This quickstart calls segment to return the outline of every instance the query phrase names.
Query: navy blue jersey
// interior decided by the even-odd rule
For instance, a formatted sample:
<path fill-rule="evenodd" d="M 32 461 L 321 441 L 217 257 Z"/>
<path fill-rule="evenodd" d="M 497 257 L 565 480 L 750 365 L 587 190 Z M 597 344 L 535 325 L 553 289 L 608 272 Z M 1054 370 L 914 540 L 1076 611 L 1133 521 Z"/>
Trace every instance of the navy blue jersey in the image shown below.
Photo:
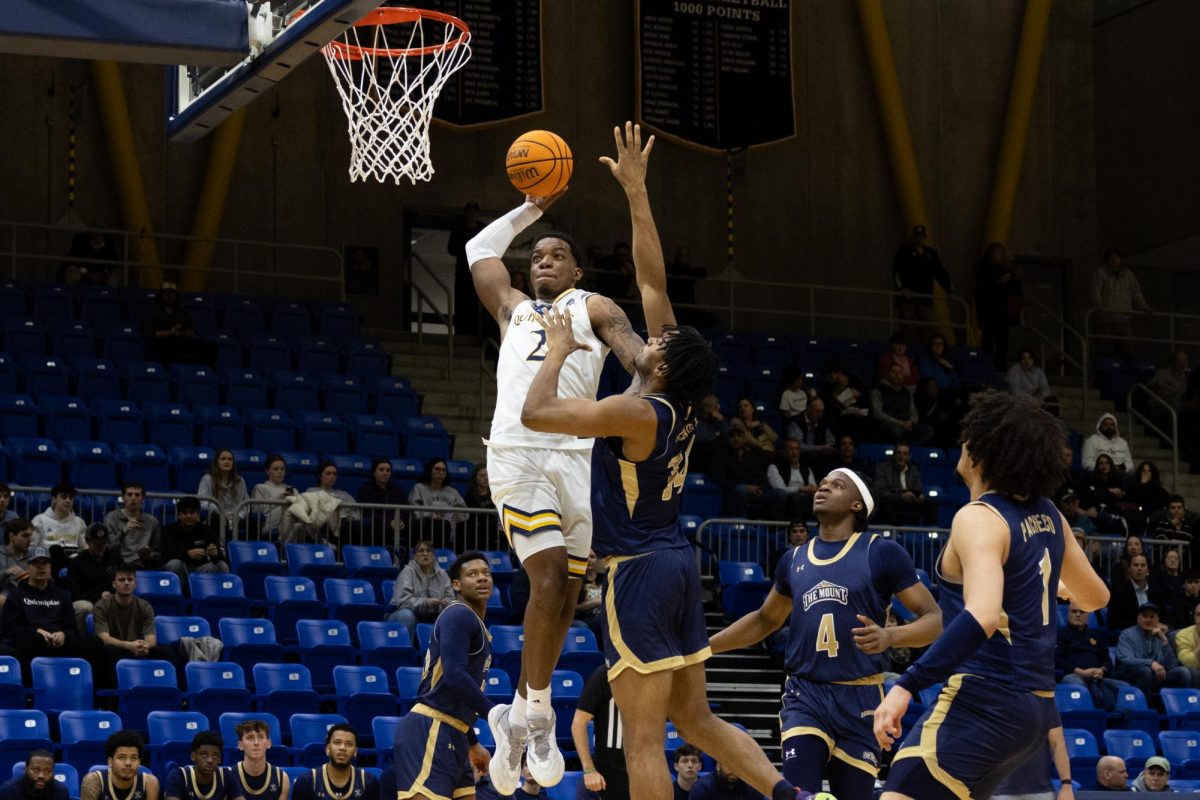
<path fill-rule="evenodd" d="M 312 769 L 296 778 L 291 790 L 291 800 L 379 800 L 379 785 L 376 779 L 362 768 L 352 768 L 350 781 L 341 785 L 335 785 L 330 781 L 327 764 L 319 768 Z"/>
<path fill-rule="evenodd" d="M 139 770 L 134 778 L 132 787 L 128 789 L 120 789 L 112 785 L 111 771 L 107 769 L 98 771 L 101 784 L 101 790 L 98 800 L 145 800 L 146 794 L 145 780 L 146 774 Z"/>
<path fill-rule="evenodd" d="M 592 483 L 593 547 L 598 556 L 637 555 L 652 551 L 690 545 L 679 525 L 680 501 L 695 435 L 696 422 L 690 407 L 681 408 L 659 394 L 642 395 L 653 407 L 658 421 L 654 445 L 650 457 L 638 463 L 624 459 L 622 437 L 609 437 L 597 440 L 592 452 Z"/>
<path fill-rule="evenodd" d="M 229 776 L 227 768 L 219 767 L 215 772 L 213 782 L 205 785 L 198 784 L 194 766 L 176 767 L 169 772 L 164 783 L 163 798 L 180 798 L 180 800 L 225 800 L 229 798 L 239 797 Z"/>
<path fill-rule="evenodd" d="M 470 726 L 479 714 L 485 713 L 491 704 L 482 693 L 491 659 L 491 638 L 483 622 L 470 606 L 457 601 L 447 607 L 437 618 L 425 658 L 424 667 L 418 691 L 418 702 L 450 716 Z"/>
<path fill-rule="evenodd" d="M 1003 567 L 1004 575 L 1003 597 L 999 628 L 984 645 L 958 667 L 958 672 L 977 675 L 1019 690 L 1034 691 L 1053 691 L 1055 687 L 1054 657 L 1057 632 L 1056 597 L 1065 544 L 1061 514 L 1049 499 L 1041 497 L 1024 502 L 990 492 L 983 495 L 976 503 L 989 507 L 1008 524 L 1010 536 L 1009 552 Z M 941 578 L 939 561 L 940 602 L 946 628 L 964 608 L 963 586 Z M 969 541 L 959 541 L 955 548 L 970 546 Z"/>
<path fill-rule="evenodd" d="M 786 664 L 788 674 L 809 680 L 823 682 L 846 682 L 879 675 L 888 668 L 887 653 L 868 655 L 854 645 L 852 630 L 863 625 L 856 616 L 862 615 L 882 626 L 886 621 L 886 611 L 892 596 L 914 585 L 918 580 L 911 558 L 898 543 L 859 531 L 843 542 L 828 542 L 817 537 L 786 552 L 777 566 L 774 586 L 778 593 L 793 600 L 788 633 Z"/>
<path fill-rule="evenodd" d="M 249 800 L 279 800 L 283 785 L 283 773 L 281 768 L 268 764 L 264 774 L 256 777 L 247 774 L 244 769 L 243 762 L 238 762 L 230 771 L 229 777 L 234 789 L 234 794 Z"/>

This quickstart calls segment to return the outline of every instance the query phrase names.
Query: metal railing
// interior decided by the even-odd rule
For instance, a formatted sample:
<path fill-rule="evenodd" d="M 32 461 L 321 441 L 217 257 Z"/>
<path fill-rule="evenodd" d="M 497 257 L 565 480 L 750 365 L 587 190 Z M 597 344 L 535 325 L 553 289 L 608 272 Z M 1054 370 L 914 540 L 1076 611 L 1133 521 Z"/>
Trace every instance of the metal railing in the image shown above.
<path fill-rule="evenodd" d="M 1158 344 L 1167 344 L 1172 351 L 1181 346 L 1200 346 L 1200 315 L 1175 312 L 1155 311 L 1151 313 L 1136 311 L 1127 313 L 1111 311 L 1094 307 L 1087 310 L 1084 316 L 1084 333 L 1089 340 L 1106 340 L 1118 342 Z M 1129 334 L 1121 333 L 1107 333 L 1096 330 L 1096 323 L 1105 319 L 1128 319 L 1135 316 L 1148 325 L 1163 322 L 1167 327 L 1166 336 L 1149 336 L 1146 327 L 1140 324 L 1137 328 L 1132 328 Z"/>
<path fill-rule="evenodd" d="M 108 513 L 123 508 L 122 493 L 118 490 L 77 489 L 73 512 L 87 524 L 102 523 Z M 154 492 L 145 493 L 143 513 L 154 517 L 163 528 L 175 521 L 174 509 L 178 500 L 189 497 L 198 499 L 202 505 L 209 503 L 219 506 L 219 502 L 214 497 L 183 492 Z M 34 507 L 34 503 L 44 500 L 40 495 L 49 495 L 52 487 L 8 484 L 12 497 L 10 504 L 11 509 L 20 516 L 30 519 L 48 509 Z M 216 526 L 223 541 L 226 534 L 226 521 L 223 514 L 209 514 L 209 521 Z"/>
<path fill-rule="evenodd" d="M 448 376 L 452 381 L 454 374 L 454 296 L 452 291 L 434 272 L 416 252 L 409 261 L 408 273 L 405 277 L 407 285 L 413 292 L 417 300 L 417 312 L 416 316 L 418 343 L 424 344 L 424 318 L 426 306 L 432 312 L 440 323 L 446 326 Z M 441 311 L 417 281 L 414 272 L 419 266 L 421 278 L 433 281 L 446 297 L 446 313 Z"/>
<path fill-rule="evenodd" d="M 1144 383 L 1136 383 L 1127 391 L 1126 400 L 1130 435 L 1134 430 L 1134 418 L 1138 419 L 1151 433 L 1168 442 L 1171 448 L 1173 468 L 1171 483 L 1172 491 L 1177 491 L 1179 468 L 1179 435 L 1178 414 L 1175 409 Z M 1170 417 L 1171 433 L 1167 434 L 1148 416 L 1135 408 L 1133 400 L 1136 394 L 1142 394 L 1154 404 L 1165 409 Z"/>
<path fill-rule="evenodd" d="M 1126 541 L 1125 537 L 1106 535 L 1091 535 L 1086 537 L 1085 552 L 1093 566 L 1101 576 L 1107 579 L 1113 574 L 1114 567 L 1122 558 Z M 1182 561 L 1186 564 L 1186 554 L 1191 545 L 1189 541 L 1157 539 L 1141 536 L 1144 550 L 1150 564 L 1161 564 L 1163 555 L 1170 550 L 1179 550 L 1184 557 Z"/>

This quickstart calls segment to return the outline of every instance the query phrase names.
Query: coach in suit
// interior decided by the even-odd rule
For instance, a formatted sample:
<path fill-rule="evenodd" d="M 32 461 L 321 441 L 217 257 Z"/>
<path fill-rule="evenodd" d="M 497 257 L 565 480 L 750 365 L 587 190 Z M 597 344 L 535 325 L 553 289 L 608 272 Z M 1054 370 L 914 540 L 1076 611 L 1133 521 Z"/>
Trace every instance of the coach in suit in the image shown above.
<path fill-rule="evenodd" d="M 922 524 L 931 525 L 936 522 L 936 505 L 925 495 L 919 468 L 911 462 L 911 448 L 907 442 L 901 442 L 894 447 L 892 460 L 881 463 L 877 466 L 875 476 L 875 496 L 879 499 L 881 510 L 878 521 L 896 524 Z"/>

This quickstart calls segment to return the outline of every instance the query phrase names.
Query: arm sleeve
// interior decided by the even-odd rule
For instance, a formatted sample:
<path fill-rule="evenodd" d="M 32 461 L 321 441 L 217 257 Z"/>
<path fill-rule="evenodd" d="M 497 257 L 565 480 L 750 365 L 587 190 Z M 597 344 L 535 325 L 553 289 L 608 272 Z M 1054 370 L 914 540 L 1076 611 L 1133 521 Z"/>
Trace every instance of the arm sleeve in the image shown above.
<path fill-rule="evenodd" d="M 395 588 L 394 605 L 398 608 L 409 608 L 414 610 L 420 605 L 421 599 L 416 597 L 415 589 L 414 570 L 407 567 L 400 572 Z"/>
<path fill-rule="evenodd" d="M 1140 656 L 1136 648 L 1136 641 L 1133 636 L 1140 635 L 1134 630 L 1126 630 L 1119 636 L 1117 647 L 1117 663 L 1120 668 L 1150 666 L 1152 659 Z"/>
<path fill-rule="evenodd" d="M 97 636 L 110 633 L 110 629 L 107 615 L 108 613 L 107 605 L 103 603 L 96 603 L 92 609 L 94 634 Z"/>
<path fill-rule="evenodd" d="M 493 705 L 468 673 L 469 649 L 483 646 L 482 635 L 473 611 L 464 606 L 455 605 L 442 614 L 437 620 L 437 631 L 443 674 L 443 682 L 457 697 L 462 698 L 479 716 L 486 716 Z"/>
<path fill-rule="evenodd" d="M 871 544 L 869 561 L 873 582 L 881 598 L 890 599 L 891 595 L 897 594 L 916 584 L 920 581 L 911 557 L 904 548 L 892 540 L 879 539 Z"/>
<path fill-rule="evenodd" d="M 1180 666 L 1180 662 L 1173 649 L 1169 644 L 1159 642 L 1157 647 L 1159 658 L 1157 659 L 1162 666 L 1168 670 Z"/>
<path fill-rule="evenodd" d="M 774 581 L 774 588 L 781 596 L 792 598 L 792 592 L 789 581 L 789 572 L 793 558 L 794 548 L 788 548 L 781 557 L 776 567 Z"/>
<path fill-rule="evenodd" d="M 1183 666 L 1193 669 L 1200 669 L 1200 665 L 1193 651 L 1194 643 L 1194 628 L 1185 628 L 1177 633 L 1174 642 L 1174 646 L 1177 658 Z"/>
<path fill-rule="evenodd" d="M 787 487 L 783 480 L 777 467 L 774 463 L 768 466 L 767 473 L 767 482 L 772 488 L 779 489 L 786 489 Z"/>
<path fill-rule="evenodd" d="M 143 639 L 148 636 L 156 636 L 155 612 L 152 605 L 148 602 L 137 598 L 143 614 L 143 621 L 140 632 L 140 635 Z"/>

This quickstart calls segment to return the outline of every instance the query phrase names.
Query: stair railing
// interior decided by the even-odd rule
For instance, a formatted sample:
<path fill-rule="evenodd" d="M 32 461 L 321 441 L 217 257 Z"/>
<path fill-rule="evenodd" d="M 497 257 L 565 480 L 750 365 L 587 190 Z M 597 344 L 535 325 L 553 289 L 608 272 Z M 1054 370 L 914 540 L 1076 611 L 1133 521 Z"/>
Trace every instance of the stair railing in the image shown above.
<path fill-rule="evenodd" d="M 1172 476 L 1172 491 L 1177 491 L 1179 468 L 1179 448 L 1178 415 L 1175 409 L 1144 383 L 1137 383 L 1129 388 L 1126 397 L 1127 412 L 1129 417 L 1129 433 L 1133 434 L 1135 417 L 1151 433 L 1169 442 L 1172 452 L 1173 471 Z M 1150 416 L 1136 409 L 1133 402 L 1134 397 L 1139 394 L 1143 395 L 1155 405 L 1162 407 L 1168 412 L 1171 425 L 1170 435 L 1164 432 Z"/>
<path fill-rule="evenodd" d="M 418 344 L 424 344 L 424 318 L 426 307 L 433 313 L 439 322 L 446 326 L 447 331 L 446 338 L 447 377 L 452 381 L 454 376 L 453 292 L 430 267 L 419 254 L 414 252 L 409 262 L 406 278 L 407 284 L 415 294 L 417 301 L 417 313 L 416 317 L 418 338 Z M 431 280 L 440 288 L 446 299 L 446 312 L 441 311 L 429 296 L 413 278 L 418 271 L 422 278 Z"/>

